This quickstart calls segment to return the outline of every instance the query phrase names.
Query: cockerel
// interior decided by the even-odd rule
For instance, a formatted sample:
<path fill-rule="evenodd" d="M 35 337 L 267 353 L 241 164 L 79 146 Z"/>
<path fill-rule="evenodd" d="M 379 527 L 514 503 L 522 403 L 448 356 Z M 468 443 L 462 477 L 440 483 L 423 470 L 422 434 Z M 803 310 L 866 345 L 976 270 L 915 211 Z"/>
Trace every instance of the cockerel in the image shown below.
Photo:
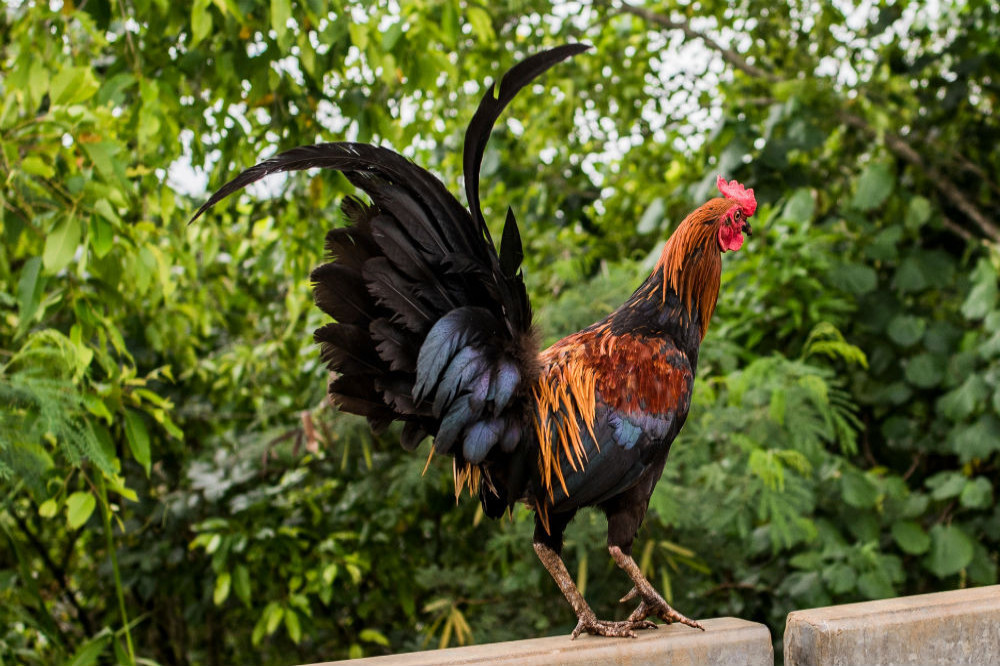
<path fill-rule="evenodd" d="M 741 248 L 757 204 L 752 190 L 718 177 L 720 194 L 688 215 L 669 238 L 652 273 L 624 304 L 601 321 L 541 351 L 520 267 L 523 251 L 517 224 L 509 207 L 498 253 L 480 208 L 479 168 L 494 122 L 519 90 L 553 65 L 590 47 L 575 43 L 539 53 L 516 65 L 486 92 L 466 131 L 463 157 L 466 210 L 432 174 L 385 147 L 345 142 L 298 147 L 261 162 L 227 183 L 196 212 L 195 219 L 226 196 L 269 174 L 320 167 L 340 171 L 370 199 L 347 198 L 341 207 L 349 225 L 328 232 L 325 246 L 333 259 L 312 272 L 315 301 L 334 320 L 314 332 L 332 376 L 328 395 L 343 410 L 365 416 L 376 431 L 402 421 L 401 446 L 412 451 L 426 436 L 433 436 L 432 453 L 452 456 L 456 493 L 466 486 L 477 495 L 487 516 L 497 518 L 521 501 L 535 512 L 534 549 L 579 618 L 572 635 L 635 636 L 634 630 L 655 627 L 649 617 L 704 628 L 670 607 L 644 576 L 630 552 L 670 448 L 688 414 L 699 349 L 715 308 L 720 284 L 721 253 Z M 639 605 L 625 621 L 599 621 L 571 578 L 560 556 L 564 530 L 581 507 L 598 506 L 607 515 L 609 553 L 634 585 L 623 601 L 637 597 Z"/>

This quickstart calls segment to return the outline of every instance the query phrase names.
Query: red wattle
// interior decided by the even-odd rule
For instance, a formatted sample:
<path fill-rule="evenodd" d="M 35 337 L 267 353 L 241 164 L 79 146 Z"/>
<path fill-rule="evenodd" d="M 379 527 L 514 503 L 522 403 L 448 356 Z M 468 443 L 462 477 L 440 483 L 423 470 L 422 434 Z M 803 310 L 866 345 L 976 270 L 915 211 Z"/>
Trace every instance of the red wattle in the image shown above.
<path fill-rule="evenodd" d="M 723 252 L 728 251 L 734 251 L 738 250 L 742 247 L 744 240 L 743 234 L 740 229 L 733 225 L 723 225 L 719 231 L 718 239 L 720 247 Z"/>

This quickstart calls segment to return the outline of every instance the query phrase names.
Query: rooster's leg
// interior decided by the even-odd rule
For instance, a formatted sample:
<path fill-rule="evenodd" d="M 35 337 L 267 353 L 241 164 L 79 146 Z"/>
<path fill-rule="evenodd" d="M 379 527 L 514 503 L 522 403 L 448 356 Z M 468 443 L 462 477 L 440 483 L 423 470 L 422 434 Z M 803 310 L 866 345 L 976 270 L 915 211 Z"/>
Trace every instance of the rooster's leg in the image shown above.
<path fill-rule="evenodd" d="M 653 628 L 654 624 L 645 620 L 645 618 L 615 622 L 598 620 L 571 578 L 560 556 L 554 550 L 542 543 L 535 541 L 534 548 L 541 561 L 557 584 L 578 617 L 578 623 L 572 634 L 573 639 L 584 633 L 613 637 L 636 637 L 634 629 Z"/>
<path fill-rule="evenodd" d="M 645 577 L 632 557 L 617 546 L 609 546 L 609 551 L 618 566 L 626 572 L 635 584 L 634 589 L 621 600 L 625 602 L 638 595 L 642 600 L 639 606 L 629 617 L 629 621 L 634 622 L 644 621 L 648 617 L 652 615 L 656 616 L 668 623 L 678 622 L 704 631 L 704 627 L 698 622 L 690 619 L 673 609 L 654 588 Z"/>
<path fill-rule="evenodd" d="M 552 533 L 546 531 L 536 519 L 534 548 L 539 558 L 557 584 L 574 611 L 578 619 L 578 623 L 572 634 L 573 639 L 584 633 L 613 637 L 636 637 L 634 630 L 655 627 L 654 623 L 641 619 L 616 622 L 598 620 L 572 579 L 558 551 L 561 550 L 562 533 L 565 523 Z"/>

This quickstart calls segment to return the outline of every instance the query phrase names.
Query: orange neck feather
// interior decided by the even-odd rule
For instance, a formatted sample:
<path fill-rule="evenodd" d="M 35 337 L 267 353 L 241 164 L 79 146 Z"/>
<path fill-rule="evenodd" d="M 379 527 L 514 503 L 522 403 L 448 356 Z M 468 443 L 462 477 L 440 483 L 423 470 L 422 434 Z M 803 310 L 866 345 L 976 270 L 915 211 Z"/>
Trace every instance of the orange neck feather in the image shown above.
<path fill-rule="evenodd" d="M 701 339 L 705 336 L 718 298 L 721 276 L 721 254 L 718 246 L 719 220 L 728 209 L 736 205 L 733 201 L 716 197 L 695 210 L 684 219 L 665 244 L 659 260 L 654 269 L 662 269 L 663 281 L 662 298 L 665 303 L 668 288 L 675 292 L 692 318 L 696 311 L 699 316 Z"/>

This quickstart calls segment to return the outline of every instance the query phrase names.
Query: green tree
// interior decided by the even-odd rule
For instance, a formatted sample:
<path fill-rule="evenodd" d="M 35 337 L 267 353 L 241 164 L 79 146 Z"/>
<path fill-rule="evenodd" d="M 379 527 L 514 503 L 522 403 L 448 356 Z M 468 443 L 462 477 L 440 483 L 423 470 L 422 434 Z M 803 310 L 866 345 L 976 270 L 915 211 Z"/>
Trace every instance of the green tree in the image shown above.
<path fill-rule="evenodd" d="M 492 3 L 213 0 L 186 4 L 146 0 L 9 3 L 0 17 L 0 308 L 0 529 L 0 662 L 290 663 L 569 632 L 572 618 L 533 555 L 526 513 L 502 522 L 483 521 L 474 501 L 454 502 L 448 465 L 401 452 L 393 432 L 374 438 L 362 423 L 324 406 L 325 375 L 309 334 L 323 320 L 311 305 L 307 272 L 322 260 L 322 235 L 340 222 L 336 202 L 352 188 L 339 176 L 304 174 L 264 185 L 188 227 L 187 219 L 209 189 L 279 148 L 343 138 L 387 144 L 429 167 L 458 192 L 461 135 L 487 82 L 526 54 L 566 41 L 586 41 L 596 48 L 555 69 L 514 102 L 494 135 L 483 166 L 484 212 L 494 226 L 511 203 L 522 223 L 529 287 L 547 340 L 588 324 L 621 302 L 642 277 L 673 225 L 712 192 L 716 172 L 754 186 L 760 202 L 753 241 L 725 261 L 723 292 L 703 353 L 692 415 L 673 452 L 639 542 L 641 565 L 685 611 L 703 617 L 730 614 L 766 622 L 779 642 L 786 612 L 796 608 L 996 582 L 1000 547 L 997 470 L 1000 459 L 1000 231 L 992 218 L 999 190 L 997 9 L 987 3 L 880 2 L 847 13 L 822 3 L 552 3 L 534 0 Z M 567 553 L 595 607 L 612 614 L 623 591 L 602 551 L 603 519 L 586 513 L 570 529 Z"/>

